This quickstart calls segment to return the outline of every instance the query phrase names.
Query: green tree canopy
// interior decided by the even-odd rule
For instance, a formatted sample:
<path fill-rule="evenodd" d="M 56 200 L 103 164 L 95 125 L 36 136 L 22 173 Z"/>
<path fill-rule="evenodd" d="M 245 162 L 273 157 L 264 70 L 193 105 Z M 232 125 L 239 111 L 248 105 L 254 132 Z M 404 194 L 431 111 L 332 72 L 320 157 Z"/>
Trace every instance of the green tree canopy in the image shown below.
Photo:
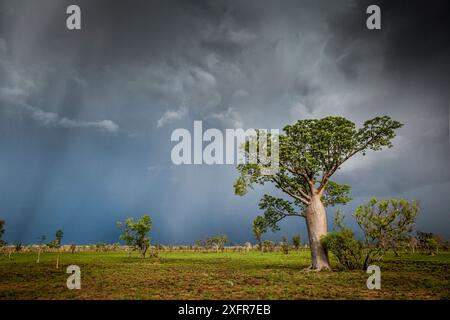
<path fill-rule="evenodd" d="M 152 222 L 151 218 L 148 214 L 144 214 L 140 219 L 136 220 L 133 218 L 128 218 L 123 222 L 117 222 L 118 227 L 122 229 L 122 233 L 119 238 L 124 241 L 127 245 L 132 246 L 140 250 L 143 257 L 145 257 L 147 251 L 150 246 L 150 237 L 147 236 L 147 233 L 151 230 L 152 226 Z"/>

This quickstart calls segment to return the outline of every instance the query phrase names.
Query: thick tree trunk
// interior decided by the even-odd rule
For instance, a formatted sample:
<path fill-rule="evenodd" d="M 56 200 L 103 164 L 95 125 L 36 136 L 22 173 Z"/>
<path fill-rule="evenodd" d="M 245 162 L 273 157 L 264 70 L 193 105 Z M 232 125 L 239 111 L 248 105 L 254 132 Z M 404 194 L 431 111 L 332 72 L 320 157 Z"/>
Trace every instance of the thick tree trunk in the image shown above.
<path fill-rule="evenodd" d="M 320 270 L 324 269 L 331 270 L 328 257 L 328 253 L 322 245 L 321 242 L 321 238 L 327 234 L 327 226 L 326 213 L 325 208 L 320 198 L 320 195 L 314 195 L 311 200 L 311 202 L 306 211 L 306 221 L 308 232 L 311 255 L 312 261 L 311 270 Z"/>

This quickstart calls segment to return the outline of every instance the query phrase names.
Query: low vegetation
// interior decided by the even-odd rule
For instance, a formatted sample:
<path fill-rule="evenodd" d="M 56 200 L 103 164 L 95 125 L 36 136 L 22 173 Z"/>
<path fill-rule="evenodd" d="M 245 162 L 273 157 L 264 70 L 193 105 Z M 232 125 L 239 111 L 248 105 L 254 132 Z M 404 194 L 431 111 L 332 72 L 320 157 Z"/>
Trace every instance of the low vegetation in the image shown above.
<path fill-rule="evenodd" d="M 362 231 L 365 239 L 362 241 L 355 239 L 354 233 L 343 224 L 343 217 L 341 211 L 337 212 L 335 220 L 335 231 L 326 235 L 322 240 L 323 246 L 333 253 L 338 259 L 342 266 L 348 269 L 359 269 L 366 270 L 371 263 L 381 261 L 386 253 L 391 250 L 398 256 L 398 249 L 410 236 L 418 210 L 417 202 L 400 199 L 379 200 L 374 197 L 369 203 L 359 206 L 353 215 Z"/>
<path fill-rule="evenodd" d="M 334 254 L 329 255 L 335 272 L 308 272 L 303 270 L 310 265 L 310 252 L 306 249 L 285 254 L 277 246 L 273 252 L 261 253 L 256 246 L 247 252 L 243 246 L 241 250 L 232 251 L 226 246 L 224 252 L 216 252 L 212 250 L 199 251 L 167 247 L 159 253 L 158 257 L 141 259 L 140 254 L 134 253 L 129 259 L 121 246 L 116 251 L 100 252 L 92 245 L 89 251 L 70 253 L 69 249 L 61 253 L 59 270 L 54 268 L 57 252 L 50 252 L 42 256 L 40 265 L 35 263 L 35 253 L 25 251 L 15 254 L 9 260 L 6 254 L 0 254 L 0 299 L 448 299 L 450 288 L 450 251 L 440 251 L 439 255 L 432 256 L 425 252 L 402 252 L 399 257 L 392 253 L 387 254 L 381 264 L 381 290 L 368 290 L 366 286 L 367 274 L 360 270 L 347 271 L 340 267 Z M 66 267 L 73 264 L 81 267 L 81 290 L 67 290 L 66 285 Z"/>

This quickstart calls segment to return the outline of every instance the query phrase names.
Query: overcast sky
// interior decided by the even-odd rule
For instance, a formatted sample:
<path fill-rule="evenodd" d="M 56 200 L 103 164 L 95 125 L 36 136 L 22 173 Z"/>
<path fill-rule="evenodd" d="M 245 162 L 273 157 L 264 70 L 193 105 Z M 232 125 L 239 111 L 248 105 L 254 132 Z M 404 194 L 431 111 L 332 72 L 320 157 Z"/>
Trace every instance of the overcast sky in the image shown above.
<path fill-rule="evenodd" d="M 152 242 L 157 243 L 190 243 L 213 234 L 226 233 L 235 242 L 253 241 L 250 222 L 259 214 L 258 203 L 263 193 L 274 193 L 273 186 L 258 187 L 245 197 L 234 196 L 232 185 L 238 174 L 234 166 L 171 165 L 171 131 L 177 128 L 193 129 L 193 120 L 202 120 L 204 128 L 280 128 L 299 119 L 344 116 L 360 125 L 363 121 L 378 115 L 388 115 L 405 124 L 394 141 L 394 148 L 356 158 L 345 164 L 334 181 L 352 184 L 353 201 L 343 209 L 348 213 L 371 197 L 401 197 L 420 200 L 421 210 L 417 223 L 418 229 L 450 236 L 449 67 L 449 1 L 416 2 L 408 1 L 275 1 L 68 1 L 54 0 L 26 1 L 0 0 L 0 217 L 6 220 L 6 241 L 30 243 L 43 233 L 51 237 L 58 228 L 64 229 L 66 243 L 118 242 L 116 221 L 149 213 L 153 219 Z M 281 223 L 281 231 L 268 237 L 275 240 L 299 232 L 306 240 L 306 229 L 301 217 Z M 82 12 L 82 31 L 66 30 L 66 9 L 69 4 L 79 4 Z M 365 26 L 367 5 L 375 3 L 382 9 L 382 30 L 368 30 Z M 328 215 L 333 218 L 336 208 L 329 208 Z"/>

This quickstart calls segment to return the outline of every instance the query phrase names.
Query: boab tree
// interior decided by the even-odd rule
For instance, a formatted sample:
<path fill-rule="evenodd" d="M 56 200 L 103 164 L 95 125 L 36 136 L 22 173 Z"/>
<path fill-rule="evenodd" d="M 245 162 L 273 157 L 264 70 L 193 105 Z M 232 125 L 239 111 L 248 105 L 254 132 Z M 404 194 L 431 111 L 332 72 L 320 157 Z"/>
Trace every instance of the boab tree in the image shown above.
<path fill-rule="evenodd" d="M 55 235 L 55 239 L 53 240 L 48 244 L 47 245 L 48 247 L 57 249 L 57 256 L 56 266 L 57 270 L 59 267 L 60 249 L 62 245 L 62 239 L 64 235 L 64 232 L 60 229 L 56 231 Z"/>
<path fill-rule="evenodd" d="M 290 197 L 290 201 L 265 194 L 258 206 L 265 211 L 263 217 L 268 227 L 275 231 L 279 229 L 277 222 L 289 216 L 305 217 L 307 227 L 312 260 L 311 269 L 315 270 L 330 269 L 328 253 L 321 243 L 321 238 L 327 234 L 326 206 L 344 204 L 350 201 L 349 193 L 350 185 L 340 184 L 330 180 L 333 175 L 348 159 L 359 153 L 365 155 L 368 150 L 378 151 L 385 147 L 392 147 L 392 140 L 395 136 L 395 130 L 401 127 L 402 123 L 392 120 L 388 115 L 367 120 L 362 127 L 357 129 L 354 123 L 342 117 L 328 117 L 319 119 L 298 120 L 295 124 L 285 126 L 282 133 L 278 136 L 279 142 L 279 170 L 271 175 L 266 175 L 263 170 L 266 166 L 263 161 L 254 163 L 247 163 L 238 165 L 239 176 L 234 185 L 236 194 L 243 195 L 255 184 L 273 183 L 279 189 Z M 257 155 L 251 153 L 259 150 L 250 146 L 251 141 L 247 141 L 244 150 L 247 159 L 258 159 Z"/>

